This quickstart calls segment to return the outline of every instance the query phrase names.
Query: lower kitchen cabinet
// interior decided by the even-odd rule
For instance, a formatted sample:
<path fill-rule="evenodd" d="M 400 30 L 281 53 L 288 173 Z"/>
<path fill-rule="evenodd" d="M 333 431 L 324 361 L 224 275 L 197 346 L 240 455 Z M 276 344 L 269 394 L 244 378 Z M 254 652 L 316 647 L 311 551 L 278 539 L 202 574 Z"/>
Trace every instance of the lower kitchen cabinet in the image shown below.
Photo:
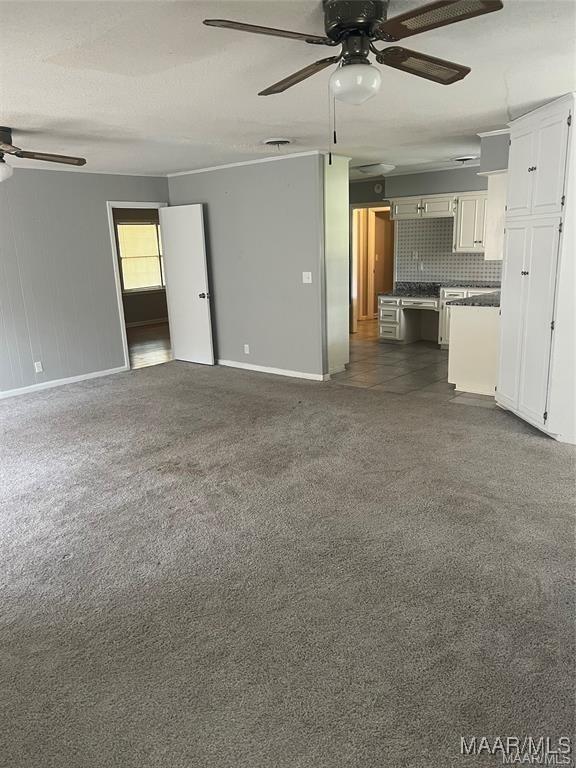
<path fill-rule="evenodd" d="M 451 307 L 451 340 L 449 354 L 448 380 L 459 391 L 489 396 L 494 396 L 496 388 L 498 365 L 499 329 L 500 324 L 499 309 L 495 307 L 484 307 L 455 305 Z"/>

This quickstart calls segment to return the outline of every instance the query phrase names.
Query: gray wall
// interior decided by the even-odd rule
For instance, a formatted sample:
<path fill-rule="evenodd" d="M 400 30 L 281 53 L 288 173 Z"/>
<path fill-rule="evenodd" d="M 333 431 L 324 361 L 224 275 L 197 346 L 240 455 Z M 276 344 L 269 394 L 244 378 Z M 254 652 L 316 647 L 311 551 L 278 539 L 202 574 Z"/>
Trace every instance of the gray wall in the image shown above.
<path fill-rule="evenodd" d="M 167 201 L 168 192 L 166 179 L 43 170 L 18 169 L 10 180 L 0 184 L 0 392 L 45 382 L 120 367 L 124 361 L 106 206 L 106 201 Z M 34 374 L 33 361 L 42 361 L 44 373 Z"/>
<path fill-rule="evenodd" d="M 508 133 L 489 136 L 481 137 L 481 152 L 480 173 L 489 173 L 507 170 L 510 144 L 510 135 Z"/>
<path fill-rule="evenodd" d="M 388 199 L 405 196 L 438 194 L 456 192 L 478 191 L 487 189 L 487 179 L 477 175 L 480 167 L 470 167 L 397 176 L 390 176 L 386 178 L 385 192 Z"/>
<path fill-rule="evenodd" d="M 349 191 L 349 198 L 350 204 L 359 204 L 375 202 L 380 202 L 386 199 L 386 183 L 384 178 L 378 178 L 367 181 L 354 181 L 350 182 Z M 375 192 L 376 183 L 382 185 L 382 191 L 379 193 Z"/>
<path fill-rule="evenodd" d="M 322 326 L 323 210 L 322 158 L 318 154 L 177 176 L 169 179 L 170 205 L 204 203 L 207 228 L 207 243 L 216 349 L 218 359 L 315 374 L 322 373 L 323 330 Z M 313 284 L 303 285 L 302 271 L 312 271 Z M 243 345 L 250 344 L 250 355 L 244 354 Z"/>

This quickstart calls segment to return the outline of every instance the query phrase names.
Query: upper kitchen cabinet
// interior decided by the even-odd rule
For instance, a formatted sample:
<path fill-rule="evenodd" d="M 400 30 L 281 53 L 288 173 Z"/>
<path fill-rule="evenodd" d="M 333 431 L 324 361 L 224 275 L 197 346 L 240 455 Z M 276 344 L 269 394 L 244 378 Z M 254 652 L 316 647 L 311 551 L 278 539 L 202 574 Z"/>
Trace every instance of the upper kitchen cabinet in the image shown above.
<path fill-rule="evenodd" d="M 507 203 L 507 218 L 536 215 L 559 215 L 562 211 L 564 200 L 564 186 L 569 129 L 571 120 L 569 105 L 565 102 L 560 102 L 552 108 L 542 108 L 514 122 L 511 129 L 509 165 L 509 181 Z"/>
<path fill-rule="evenodd" d="M 488 196 L 488 192 L 476 192 L 459 195 L 458 199 L 454 235 L 454 252 L 475 253 L 483 253 L 485 248 L 486 212 Z"/>
<path fill-rule="evenodd" d="M 456 204 L 456 198 L 452 195 L 447 196 L 433 196 L 422 198 L 421 205 L 421 214 L 422 218 L 453 218 L 455 214 Z"/>
<path fill-rule="evenodd" d="M 426 197 L 411 197 L 399 198 L 392 200 L 391 209 L 391 218 L 395 220 L 411 219 L 455 217 L 456 199 L 454 195 L 431 195 Z"/>
<path fill-rule="evenodd" d="M 421 218 L 420 212 L 421 202 L 421 197 L 406 197 L 393 200 L 391 204 L 391 218 L 395 220 L 410 219 L 416 219 Z"/>

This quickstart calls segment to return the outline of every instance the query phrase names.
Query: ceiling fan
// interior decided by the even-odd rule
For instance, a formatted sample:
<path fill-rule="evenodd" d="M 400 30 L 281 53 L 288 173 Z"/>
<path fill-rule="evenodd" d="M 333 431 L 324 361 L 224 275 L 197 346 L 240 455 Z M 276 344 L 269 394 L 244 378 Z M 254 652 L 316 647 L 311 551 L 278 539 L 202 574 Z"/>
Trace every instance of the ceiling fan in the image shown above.
<path fill-rule="evenodd" d="M 339 65 L 330 79 L 334 95 L 342 101 L 358 104 L 375 95 L 381 84 L 380 71 L 370 63 L 369 54 L 374 53 L 378 63 L 448 86 L 462 79 L 472 70 L 468 67 L 394 45 L 379 50 L 373 42 L 395 42 L 407 37 L 502 9 L 503 0 L 438 0 L 391 18 L 387 18 L 389 0 L 323 0 L 326 36 L 295 32 L 227 20 L 213 19 L 203 20 L 206 25 L 265 35 L 294 39 L 315 45 L 342 46 L 338 55 L 318 60 L 258 93 L 264 96 L 282 92 L 331 65 Z"/>
<path fill-rule="evenodd" d="M 12 129 L 5 127 L 0 127 L 0 182 L 12 176 L 13 168 L 5 163 L 4 154 L 10 155 L 20 158 L 52 162 L 77 166 L 82 166 L 86 164 L 87 159 L 76 157 L 22 150 L 12 144 Z"/>

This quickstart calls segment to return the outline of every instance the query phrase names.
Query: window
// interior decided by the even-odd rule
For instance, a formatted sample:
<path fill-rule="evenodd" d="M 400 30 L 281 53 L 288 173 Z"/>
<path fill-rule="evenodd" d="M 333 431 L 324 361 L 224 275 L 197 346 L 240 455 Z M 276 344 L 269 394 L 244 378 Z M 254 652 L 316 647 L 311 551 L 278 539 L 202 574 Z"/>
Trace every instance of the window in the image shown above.
<path fill-rule="evenodd" d="M 140 218 L 148 217 L 148 221 L 127 220 L 118 220 L 115 216 L 116 233 L 123 289 L 125 292 L 155 288 L 163 288 L 165 284 L 163 259 L 161 249 L 159 226 L 157 221 L 150 221 L 151 212 L 139 210 Z M 123 214 L 122 219 L 128 218 L 128 212 L 117 209 L 114 213 Z M 155 210 L 152 215 L 158 217 Z"/>

